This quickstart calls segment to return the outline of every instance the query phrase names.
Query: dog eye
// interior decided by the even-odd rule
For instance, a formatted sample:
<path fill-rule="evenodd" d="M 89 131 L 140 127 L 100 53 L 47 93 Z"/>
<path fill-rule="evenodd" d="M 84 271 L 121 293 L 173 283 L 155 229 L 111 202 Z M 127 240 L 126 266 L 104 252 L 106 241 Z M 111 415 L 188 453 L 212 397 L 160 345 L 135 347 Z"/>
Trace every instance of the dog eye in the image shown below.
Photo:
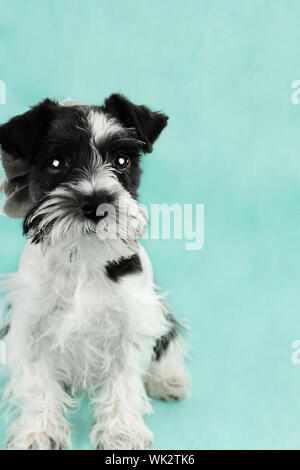
<path fill-rule="evenodd" d="M 119 169 L 124 169 L 124 168 L 128 167 L 129 163 L 130 162 L 128 157 L 125 155 L 123 154 L 119 154 L 115 161 L 115 166 Z"/>
<path fill-rule="evenodd" d="M 49 169 L 56 171 L 57 171 L 61 170 L 64 166 L 64 162 L 61 160 L 57 158 L 50 160 L 48 165 Z"/>

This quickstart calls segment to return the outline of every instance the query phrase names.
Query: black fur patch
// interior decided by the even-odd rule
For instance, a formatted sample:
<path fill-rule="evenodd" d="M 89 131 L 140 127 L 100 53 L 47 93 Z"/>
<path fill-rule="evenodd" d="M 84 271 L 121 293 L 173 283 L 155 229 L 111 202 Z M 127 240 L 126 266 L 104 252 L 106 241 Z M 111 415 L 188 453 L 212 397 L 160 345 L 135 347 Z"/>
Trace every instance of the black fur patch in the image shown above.
<path fill-rule="evenodd" d="M 168 318 L 170 322 L 170 329 L 168 333 L 160 338 L 156 343 L 154 350 L 155 360 L 159 361 L 161 358 L 166 352 L 171 341 L 175 339 L 179 333 L 181 328 L 179 323 L 177 321 L 173 316 L 172 314 L 169 314 Z"/>
<path fill-rule="evenodd" d="M 8 324 L 4 326 L 0 331 L 0 340 L 4 338 L 8 333 L 10 328 L 10 325 Z"/>
<path fill-rule="evenodd" d="M 121 258 L 120 260 L 116 261 L 109 262 L 106 266 L 106 272 L 108 277 L 113 281 L 117 282 L 124 276 L 130 274 L 134 274 L 142 271 L 142 267 L 139 255 L 135 254 L 128 258 Z"/>

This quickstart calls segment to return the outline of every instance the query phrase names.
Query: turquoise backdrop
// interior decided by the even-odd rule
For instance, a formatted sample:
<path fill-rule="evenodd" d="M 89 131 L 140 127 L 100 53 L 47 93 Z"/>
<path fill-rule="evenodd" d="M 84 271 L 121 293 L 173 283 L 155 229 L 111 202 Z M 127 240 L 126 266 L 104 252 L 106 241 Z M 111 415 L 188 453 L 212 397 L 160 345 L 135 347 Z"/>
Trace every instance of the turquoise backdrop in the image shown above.
<path fill-rule="evenodd" d="M 155 413 L 145 419 L 155 434 L 155 449 L 300 449 L 300 365 L 294 365 L 291 359 L 293 341 L 300 338 L 300 306 L 299 283 L 300 275 L 299 222 L 300 208 L 300 107 L 292 103 L 292 82 L 300 78 L 300 1 L 293 0 L 0 0 L 0 79 L 6 83 L 6 104 L 0 104 L 0 123 L 47 97 L 62 99 L 68 96 L 93 104 L 100 104 L 111 92 L 120 91 L 136 102 L 164 110 L 170 117 L 169 125 L 156 146 L 153 154 L 145 157 L 141 194 L 143 203 L 203 203 L 205 207 L 205 245 L 201 251 L 185 251 L 185 240 L 148 240 L 144 242 L 153 262 L 158 285 L 170 292 L 169 301 L 176 311 L 189 320 L 191 330 L 188 336 L 192 347 L 189 369 L 193 378 L 192 398 L 182 403 L 169 404 L 154 402 Z M 24 243 L 21 233 L 21 223 L 0 216 L 0 273 L 15 271 Z M 82 410 L 70 418 L 74 424 L 73 449 L 89 449 L 88 434 L 91 424 L 91 416 L 84 400 Z M 0 446 L 3 447 L 7 423 L 1 413 Z"/>

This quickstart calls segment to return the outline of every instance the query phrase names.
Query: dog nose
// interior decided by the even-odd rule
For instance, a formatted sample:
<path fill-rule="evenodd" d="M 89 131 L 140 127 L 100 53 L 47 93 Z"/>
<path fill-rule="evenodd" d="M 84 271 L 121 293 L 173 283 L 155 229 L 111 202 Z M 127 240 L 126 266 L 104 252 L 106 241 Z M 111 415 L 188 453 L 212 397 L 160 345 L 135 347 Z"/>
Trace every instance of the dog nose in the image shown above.
<path fill-rule="evenodd" d="M 84 216 L 96 222 L 98 222 L 102 219 L 106 217 L 108 214 L 107 210 L 104 214 L 100 215 L 97 215 L 97 211 L 99 206 L 103 204 L 108 204 L 111 202 L 109 196 L 106 194 L 100 194 L 102 195 L 85 196 L 81 199 L 80 204 L 81 209 Z"/>

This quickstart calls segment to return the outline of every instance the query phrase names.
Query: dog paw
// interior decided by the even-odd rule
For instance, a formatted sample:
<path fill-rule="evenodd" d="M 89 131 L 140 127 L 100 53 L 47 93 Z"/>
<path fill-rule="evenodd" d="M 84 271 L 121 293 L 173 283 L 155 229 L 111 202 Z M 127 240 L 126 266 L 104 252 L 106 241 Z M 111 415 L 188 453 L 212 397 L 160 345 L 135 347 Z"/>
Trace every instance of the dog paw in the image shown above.
<path fill-rule="evenodd" d="M 64 445 L 59 442 L 53 438 L 44 433 L 33 433 L 26 435 L 25 433 L 19 436 L 17 435 L 9 437 L 6 444 L 6 449 L 9 450 L 63 450 Z"/>
<path fill-rule="evenodd" d="M 181 400 L 186 398 L 190 395 L 190 391 L 191 387 L 190 380 L 187 374 L 183 372 L 184 373 L 179 374 L 167 375 L 164 377 L 161 376 L 157 377 L 150 376 L 146 383 L 146 390 L 150 397 L 161 400 L 168 401 L 176 401 Z"/>
<path fill-rule="evenodd" d="M 93 445 L 96 450 L 146 450 L 150 449 L 153 443 L 153 434 L 145 425 L 141 426 L 139 425 L 140 429 L 134 428 L 134 423 L 132 428 L 130 427 L 126 428 L 123 423 L 121 427 L 115 426 L 118 429 L 98 430 L 96 425 L 91 435 L 91 440 Z"/>
<path fill-rule="evenodd" d="M 9 430 L 6 443 L 6 450 L 61 450 L 70 447 L 70 429 L 67 423 L 61 422 L 52 423 L 45 427 L 45 423 L 39 420 L 29 419 L 22 419 L 22 416 L 13 423 Z"/>

